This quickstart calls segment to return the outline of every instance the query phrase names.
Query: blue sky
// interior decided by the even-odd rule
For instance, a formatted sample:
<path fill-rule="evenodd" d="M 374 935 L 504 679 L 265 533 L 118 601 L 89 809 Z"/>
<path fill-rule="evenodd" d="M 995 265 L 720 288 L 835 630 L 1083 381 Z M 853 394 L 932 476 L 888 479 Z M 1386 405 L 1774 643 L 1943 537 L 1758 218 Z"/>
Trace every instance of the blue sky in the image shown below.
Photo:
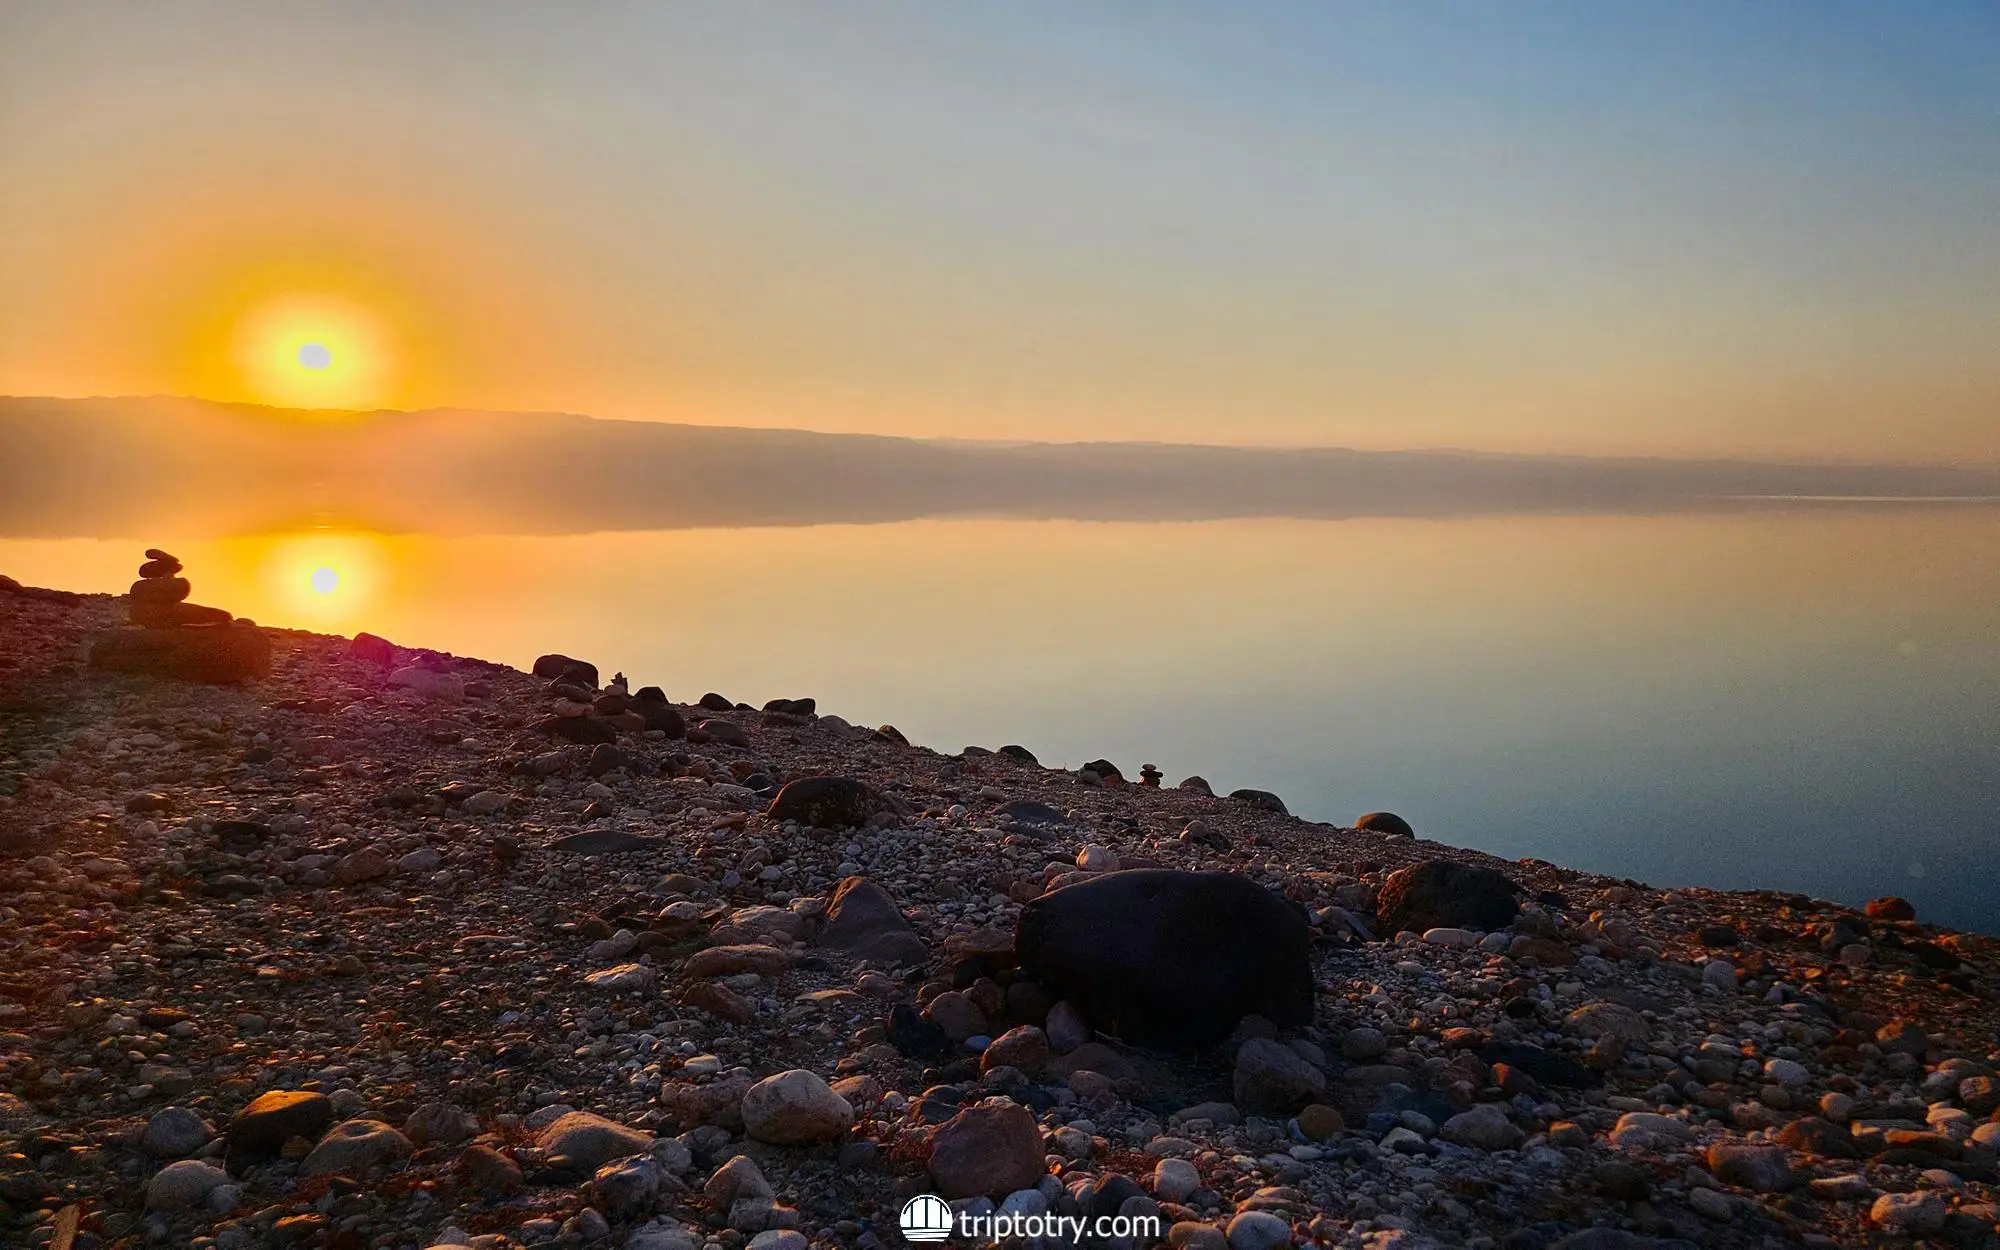
<path fill-rule="evenodd" d="M 319 282 L 380 310 L 404 382 L 385 402 L 568 408 L 621 416 L 983 437 L 1152 437 L 1217 441 L 2000 460 L 2000 35 L 2000 7 L 1970 4 L 896 5 L 84 4 L 12 7 L 0 28 L 0 391 L 186 390 L 240 398 L 215 355 L 233 290 Z"/>

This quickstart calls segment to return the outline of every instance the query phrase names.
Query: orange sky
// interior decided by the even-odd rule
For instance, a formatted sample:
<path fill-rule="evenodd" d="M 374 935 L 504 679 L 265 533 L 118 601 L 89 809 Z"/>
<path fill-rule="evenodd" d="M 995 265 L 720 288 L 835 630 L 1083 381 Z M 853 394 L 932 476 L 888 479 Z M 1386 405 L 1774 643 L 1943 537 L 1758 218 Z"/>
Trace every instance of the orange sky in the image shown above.
<path fill-rule="evenodd" d="M 191 10 L 112 4 L 11 7 L 0 15 L 0 394 L 175 393 L 292 405 L 557 409 L 620 417 L 960 437 L 1195 441 L 2000 462 L 2000 158 L 1993 23 L 1876 26 L 1836 4 L 1818 28 L 1718 10 L 1704 28 L 1664 6 L 1481 31 L 1478 8 L 1443 17 L 1036 8 L 974 16 L 871 5 L 750 12 L 605 5 L 583 23 L 544 6 L 442 4 L 398 9 L 214 4 Z M 326 371 L 298 365 L 306 341 L 332 349 Z"/>

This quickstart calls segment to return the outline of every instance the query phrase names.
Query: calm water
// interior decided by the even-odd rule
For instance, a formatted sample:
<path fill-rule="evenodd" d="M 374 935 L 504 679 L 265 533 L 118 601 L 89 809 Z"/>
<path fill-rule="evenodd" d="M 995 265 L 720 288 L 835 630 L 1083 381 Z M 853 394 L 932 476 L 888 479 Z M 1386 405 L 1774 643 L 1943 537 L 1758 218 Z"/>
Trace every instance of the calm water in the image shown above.
<path fill-rule="evenodd" d="M 1427 837 L 1671 884 L 1780 887 L 1853 902 L 1890 891 L 1913 897 L 1925 919 L 2000 932 L 2000 510 L 1929 506 L 1867 511 L 1827 509 L 1731 515 L 1149 524 L 977 521 L 509 538 L 386 537 L 321 531 L 196 542 L 161 533 L 120 540 L 0 540 L 0 569 L 31 583 L 122 590 L 146 541 L 168 544 L 188 563 L 196 598 L 271 623 L 384 636 L 524 665 L 543 650 L 574 653 L 690 700 L 711 688 L 745 701 L 805 695 L 857 723 L 891 722 L 939 750 L 1021 741 L 1050 764 L 1098 757 L 1279 792 L 1299 815 L 1342 822 L 1375 807 L 1400 811 Z"/>

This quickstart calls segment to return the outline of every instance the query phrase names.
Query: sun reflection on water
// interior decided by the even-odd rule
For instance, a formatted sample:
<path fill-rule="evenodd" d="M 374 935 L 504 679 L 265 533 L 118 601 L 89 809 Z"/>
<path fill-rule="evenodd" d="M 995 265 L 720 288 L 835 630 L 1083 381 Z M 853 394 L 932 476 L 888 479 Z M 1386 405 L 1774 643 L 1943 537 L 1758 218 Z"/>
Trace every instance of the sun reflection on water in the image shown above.
<path fill-rule="evenodd" d="M 333 530 L 317 530 L 271 537 L 259 563 L 261 590 L 281 618 L 295 618 L 312 628 L 337 628 L 366 620 L 366 612 L 376 605 L 386 586 L 391 565 L 382 539 L 371 534 Z"/>

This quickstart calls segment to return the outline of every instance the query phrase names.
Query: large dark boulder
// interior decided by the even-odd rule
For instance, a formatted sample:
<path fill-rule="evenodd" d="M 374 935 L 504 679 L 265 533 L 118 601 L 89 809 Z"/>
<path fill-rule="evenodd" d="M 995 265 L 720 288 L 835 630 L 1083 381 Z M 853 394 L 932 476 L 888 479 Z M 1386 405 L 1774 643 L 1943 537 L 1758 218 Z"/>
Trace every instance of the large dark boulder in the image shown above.
<path fill-rule="evenodd" d="M 537 658 L 532 668 L 533 676 L 547 680 L 575 680 L 593 691 L 598 687 L 598 670 L 594 664 L 559 654 L 547 654 Z"/>
<path fill-rule="evenodd" d="M 1095 1028 L 1135 1045 L 1183 1049 L 1210 1046 L 1225 1039 L 1245 1015 L 1261 1015 L 1286 1028 L 1308 1024 L 1314 1006 L 1307 923 L 1302 910 L 1243 876 L 1218 872 L 1137 870 L 1111 873 L 1037 897 L 1024 907 L 1016 929 L 1016 954 L 1023 974 L 1067 1001 Z"/>
<path fill-rule="evenodd" d="M 271 666 L 271 642 L 259 629 L 219 625 L 172 629 L 118 628 L 94 642 L 89 657 L 91 666 L 101 670 L 195 682 L 223 684 L 268 676 Z"/>
<path fill-rule="evenodd" d="M 791 821 L 818 828 L 839 828 L 865 825 L 885 805 L 869 786 L 855 778 L 819 776 L 797 779 L 785 785 L 768 806 L 766 815 L 774 820 Z"/>
<path fill-rule="evenodd" d="M 1369 812 L 1356 819 L 1353 827 L 1357 829 L 1392 836 L 1412 838 L 1416 836 L 1413 828 L 1403 817 L 1391 812 Z"/>
<path fill-rule="evenodd" d="M 1495 932 L 1508 926 L 1518 914 L 1517 887 L 1497 870 L 1464 865 L 1445 860 L 1428 860 L 1390 874 L 1378 892 L 1376 909 L 1381 931 L 1385 936 L 1406 930 L 1419 932 L 1442 927 Z"/>

